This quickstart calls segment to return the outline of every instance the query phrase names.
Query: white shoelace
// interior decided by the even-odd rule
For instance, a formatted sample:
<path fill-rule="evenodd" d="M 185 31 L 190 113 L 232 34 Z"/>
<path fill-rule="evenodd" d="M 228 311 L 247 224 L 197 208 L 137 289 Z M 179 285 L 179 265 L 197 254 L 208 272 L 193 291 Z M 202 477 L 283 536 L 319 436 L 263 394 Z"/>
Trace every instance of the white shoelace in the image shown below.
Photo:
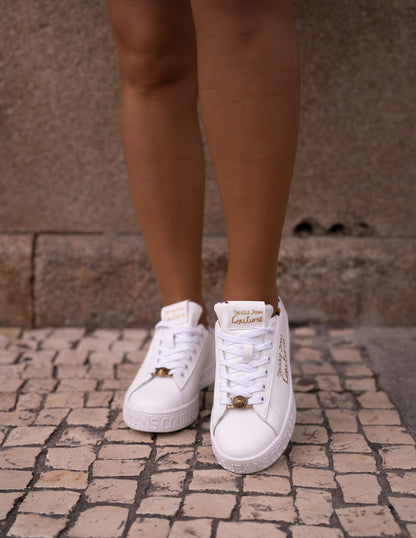
<path fill-rule="evenodd" d="M 258 393 L 263 393 L 266 387 L 263 383 L 258 383 L 258 379 L 267 376 L 268 372 L 267 367 L 271 360 L 270 356 L 263 352 L 273 347 L 271 340 L 267 337 L 275 331 L 271 328 L 267 327 L 248 331 L 243 335 L 235 335 L 219 332 L 219 349 L 224 352 L 224 358 L 219 360 L 219 366 L 225 366 L 225 371 L 221 372 L 221 380 L 226 382 L 220 386 L 220 403 L 224 405 L 231 405 L 231 399 L 236 396 L 243 396 L 248 398 L 248 405 L 264 402 L 264 397 Z"/>
<path fill-rule="evenodd" d="M 189 368 L 189 363 L 194 358 L 204 333 L 203 329 L 199 328 L 178 325 L 174 323 L 165 321 L 160 321 L 155 327 L 156 331 L 154 337 L 156 341 L 151 359 L 151 363 L 149 373 L 153 374 L 159 368 L 167 368 L 170 374 L 178 374 L 183 377 L 186 374 L 183 372 Z"/>

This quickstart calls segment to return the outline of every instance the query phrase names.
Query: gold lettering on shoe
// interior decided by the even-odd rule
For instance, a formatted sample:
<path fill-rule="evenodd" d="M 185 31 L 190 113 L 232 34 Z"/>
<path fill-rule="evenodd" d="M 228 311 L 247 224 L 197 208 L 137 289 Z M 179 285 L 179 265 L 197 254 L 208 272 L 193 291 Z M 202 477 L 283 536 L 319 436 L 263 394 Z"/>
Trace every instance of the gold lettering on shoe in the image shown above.
<path fill-rule="evenodd" d="M 247 326 L 253 326 L 257 324 L 257 326 L 261 326 L 264 321 L 264 315 L 263 311 L 253 308 L 251 309 L 233 309 L 233 312 L 231 320 L 230 329 L 237 328 L 241 329 Z"/>
<path fill-rule="evenodd" d="M 160 367 L 155 369 L 155 372 L 152 373 L 151 376 L 164 377 L 172 377 L 173 374 L 168 373 L 171 371 L 168 368 L 164 367 Z"/>
<path fill-rule="evenodd" d="M 163 319 L 166 321 L 179 321 L 181 320 L 185 322 L 187 321 L 187 310 L 185 305 L 181 305 L 183 306 L 179 306 L 168 308 L 164 311 Z"/>
<path fill-rule="evenodd" d="M 232 398 L 232 403 L 231 405 L 227 405 L 227 408 L 234 408 L 238 409 L 251 408 L 254 406 L 248 404 L 248 398 L 244 396 L 240 395 L 239 395 Z"/>
<path fill-rule="evenodd" d="M 278 351 L 278 363 L 277 376 L 282 378 L 285 383 L 288 383 L 288 360 L 285 340 L 281 334 L 280 337 Z"/>

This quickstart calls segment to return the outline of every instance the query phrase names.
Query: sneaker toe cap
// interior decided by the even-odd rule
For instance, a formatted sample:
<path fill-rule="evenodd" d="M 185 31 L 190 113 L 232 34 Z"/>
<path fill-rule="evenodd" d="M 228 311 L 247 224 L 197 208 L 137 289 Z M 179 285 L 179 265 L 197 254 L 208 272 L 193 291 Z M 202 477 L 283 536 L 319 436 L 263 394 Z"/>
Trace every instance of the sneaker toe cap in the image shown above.
<path fill-rule="evenodd" d="M 145 413 L 154 413 L 171 411 L 183 405 L 183 395 L 171 378 L 167 379 L 161 379 L 155 377 L 147 383 L 136 389 L 130 390 L 127 398 L 128 406 L 133 409 Z"/>
<path fill-rule="evenodd" d="M 276 437 L 274 430 L 255 413 L 253 409 L 237 410 L 232 410 L 226 411 L 225 415 L 216 427 L 214 432 L 215 442 L 217 447 L 225 456 L 233 458 L 250 458 L 258 455 L 273 442 Z"/>

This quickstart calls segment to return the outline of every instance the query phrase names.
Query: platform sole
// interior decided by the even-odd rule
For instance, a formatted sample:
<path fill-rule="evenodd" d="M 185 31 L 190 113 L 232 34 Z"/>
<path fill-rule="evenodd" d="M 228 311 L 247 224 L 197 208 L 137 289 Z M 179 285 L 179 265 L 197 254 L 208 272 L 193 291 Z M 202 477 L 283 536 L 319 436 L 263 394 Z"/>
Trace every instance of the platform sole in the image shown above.
<path fill-rule="evenodd" d="M 123 419 L 127 426 L 131 428 L 139 431 L 155 433 L 166 433 L 180 430 L 190 425 L 198 418 L 199 410 L 199 391 L 207 387 L 214 382 L 215 375 L 212 368 L 208 371 L 204 372 L 201 378 L 199 389 L 197 393 L 191 401 L 178 408 L 164 412 L 158 413 L 144 413 L 130 407 L 125 399 L 123 406 Z"/>

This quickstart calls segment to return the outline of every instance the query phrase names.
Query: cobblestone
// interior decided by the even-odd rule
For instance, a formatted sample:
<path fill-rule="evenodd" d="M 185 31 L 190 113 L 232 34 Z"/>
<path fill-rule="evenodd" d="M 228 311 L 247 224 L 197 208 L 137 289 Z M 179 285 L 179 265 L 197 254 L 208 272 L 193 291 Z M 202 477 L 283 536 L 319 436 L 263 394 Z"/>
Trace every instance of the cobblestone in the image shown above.
<path fill-rule="evenodd" d="M 393 410 L 378 409 L 364 409 L 359 411 L 358 415 L 360 422 L 364 425 L 400 425 L 401 421 L 397 411 Z"/>
<path fill-rule="evenodd" d="M 294 445 L 290 452 L 289 458 L 294 464 L 314 467 L 318 467 L 327 468 L 329 465 L 329 461 L 326 452 L 326 447 L 318 445 Z"/>
<path fill-rule="evenodd" d="M 160 496 L 152 496 L 143 499 L 137 511 L 137 514 L 147 514 L 158 515 L 171 516 L 175 515 L 179 508 L 180 503 L 181 499 L 176 497 Z M 209 503 L 209 499 L 207 499 L 207 503 Z"/>
<path fill-rule="evenodd" d="M 36 425 L 52 425 L 59 426 L 63 420 L 70 412 L 70 408 L 50 408 L 48 409 L 42 409 L 39 413 L 34 423 Z"/>
<path fill-rule="evenodd" d="M 12 409 L 15 405 L 17 396 L 17 392 L 3 392 L 1 393 L 0 394 L 0 410 L 3 411 L 8 411 Z"/>
<path fill-rule="evenodd" d="M 351 410 L 343 409 L 329 409 L 325 412 L 332 432 L 350 432 L 354 433 L 358 431 L 358 426 L 355 412 Z"/>
<path fill-rule="evenodd" d="M 391 489 L 394 493 L 402 493 L 412 495 L 416 495 L 416 471 L 407 471 L 405 472 L 391 472 L 387 473 L 388 482 L 389 482 Z"/>
<path fill-rule="evenodd" d="M 414 445 L 414 440 L 409 434 L 405 432 L 403 428 L 395 426 L 364 426 L 363 429 L 366 436 L 369 441 L 373 443 L 380 444 L 405 444 Z"/>
<path fill-rule="evenodd" d="M 2 490 L 23 490 L 25 488 L 32 478 L 32 471 L 12 470 L 0 470 L 0 482 Z"/>
<path fill-rule="evenodd" d="M 149 517 L 146 518 L 139 516 L 133 523 L 127 536 L 127 538 L 146 538 L 150 537 L 155 538 L 167 538 L 169 534 L 169 529 L 170 527 L 168 519 L 165 519 Z"/>
<path fill-rule="evenodd" d="M 371 474 L 359 473 L 361 474 L 352 474 L 338 475 L 337 480 L 341 487 L 344 499 L 346 503 L 377 504 L 379 495 L 382 491 L 375 475 Z"/>
<path fill-rule="evenodd" d="M 387 395 L 383 392 L 368 392 L 359 396 L 358 399 L 359 403 L 365 408 L 376 409 L 390 409 L 394 407 Z"/>
<path fill-rule="evenodd" d="M 357 349 L 345 347 L 341 347 L 337 348 L 333 348 L 329 350 L 335 362 L 340 363 L 362 363 L 362 357 L 360 351 Z"/>
<path fill-rule="evenodd" d="M 192 517 L 229 518 L 236 503 L 236 498 L 234 495 L 226 494 L 202 493 L 192 493 L 185 497 L 184 511 L 184 515 Z"/>
<path fill-rule="evenodd" d="M 193 449 L 186 450 L 179 448 L 168 447 L 166 448 L 158 448 L 156 455 L 156 468 L 159 470 L 182 469 L 187 469 L 194 455 Z"/>
<path fill-rule="evenodd" d="M 33 448 L 31 447 L 13 447 L 9 448 L 5 448 L 0 451 L 0 469 L 21 469 L 30 468 L 34 467 L 35 460 L 41 449 L 40 447 Z"/>
<path fill-rule="evenodd" d="M 293 538 L 342 538 L 345 536 L 343 532 L 337 529 L 319 526 L 305 525 L 296 525 L 290 527 L 292 534 Z"/>
<path fill-rule="evenodd" d="M 52 448 L 47 449 L 46 465 L 54 469 L 69 470 L 88 470 L 89 465 L 95 460 L 95 454 L 93 450 L 90 446 L 84 446 L 80 447 Z"/>
<path fill-rule="evenodd" d="M 351 536 L 357 537 L 360 536 L 379 536 L 381 531 L 387 536 L 396 536 L 400 535 L 401 531 L 387 506 L 370 506 L 366 507 L 350 507 L 340 508 L 336 510 L 338 516 L 345 531 Z"/>
<path fill-rule="evenodd" d="M 193 474 L 193 478 L 189 486 L 189 490 L 204 491 L 219 490 L 219 484 L 221 484 L 221 490 L 235 492 L 237 491 L 237 486 L 236 482 L 237 478 L 235 474 L 223 469 L 214 469 L 210 470 L 195 470 Z"/>
<path fill-rule="evenodd" d="M 81 392 L 58 392 L 54 393 L 48 394 L 45 402 L 45 407 L 56 408 L 71 408 L 82 406 L 84 401 L 84 394 Z"/>
<path fill-rule="evenodd" d="M 93 466 L 92 473 L 94 477 L 101 477 L 138 476 L 145 466 L 145 461 L 141 460 L 137 461 L 128 459 L 129 460 L 96 460 Z"/>
<path fill-rule="evenodd" d="M 42 401 L 42 395 L 38 393 L 34 392 L 30 392 L 26 393 L 23 393 L 19 396 L 17 404 L 15 409 L 22 410 L 36 410 L 40 409 Z"/>
<path fill-rule="evenodd" d="M 151 480 L 151 487 L 148 495 L 162 496 L 165 495 L 180 495 L 182 491 L 186 476 L 186 471 L 176 471 L 174 472 L 166 472 L 156 473 L 152 475 Z"/>
<path fill-rule="evenodd" d="M 290 475 L 286 456 L 282 455 L 277 462 L 276 462 L 268 468 L 266 470 L 262 471 L 262 474 L 276 476 L 285 476 L 289 477 Z"/>
<path fill-rule="evenodd" d="M 317 488 L 332 489 L 336 487 L 334 479 L 334 472 L 330 470 L 326 470 L 310 468 L 295 466 L 292 473 L 292 477 L 294 485 L 308 487 Z"/>
<path fill-rule="evenodd" d="M 398 514 L 401 519 L 405 521 L 412 522 L 416 522 L 416 499 L 408 497 L 390 497 L 389 499 L 395 510 Z"/>
<path fill-rule="evenodd" d="M 324 420 L 322 410 L 316 409 L 307 409 L 305 410 L 299 410 L 297 413 L 297 424 L 322 424 Z"/>
<path fill-rule="evenodd" d="M 103 428 L 107 424 L 108 418 L 108 409 L 96 408 L 93 409 L 89 408 L 85 408 L 83 409 L 76 409 L 72 410 L 66 420 L 68 424 L 72 424 L 78 426 L 82 425 L 91 426 L 94 428 Z"/>
<path fill-rule="evenodd" d="M 4 426 L 13 426 L 30 425 L 34 422 L 35 418 L 35 413 L 27 411 L 12 411 L 8 412 L 0 412 L 0 423 Z"/>
<path fill-rule="evenodd" d="M 168 538 L 184 538 L 182 537 L 211 538 L 212 520 L 208 519 L 201 519 L 203 518 L 186 521 L 178 521 L 174 523 L 171 531 Z"/>
<path fill-rule="evenodd" d="M 332 497 L 331 492 L 302 488 L 296 488 L 296 499 L 295 503 L 299 514 L 299 518 L 302 523 L 313 525 L 317 525 L 321 524 L 328 525 L 333 512 Z"/>
<path fill-rule="evenodd" d="M 101 447 L 98 456 L 101 459 L 113 459 L 117 460 L 124 459 L 128 460 L 131 459 L 139 459 L 148 458 L 150 454 L 151 448 L 150 446 L 141 444 L 127 444 L 121 446 L 117 444 L 108 444 Z"/>
<path fill-rule="evenodd" d="M 19 512 L 35 513 L 47 515 L 67 515 L 76 504 L 80 496 L 80 492 L 70 491 L 46 491 L 30 491 L 22 503 L 19 508 Z"/>
<path fill-rule="evenodd" d="M 4 519 L 13 507 L 14 503 L 18 498 L 22 496 L 22 492 L 0 492 L 0 519 Z"/>
<path fill-rule="evenodd" d="M 27 427 L 23 426 L 14 428 L 10 433 L 7 439 L 4 443 L 4 446 L 13 446 L 36 445 L 44 445 L 46 441 L 52 434 L 54 430 L 54 427 L 30 426 Z"/>
<path fill-rule="evenodd" d="M 358 472 L 376 472 L 376 463 L 374 458 L 372 455 L 364 454 L 356 454 L 334 453 L 333 456 L 334 467 L 335 471 L 339 473 Z"/>
<path fill-rule="evenodd" d="M 267 538 L 283 538 L 288 535 L 280 529 L 278 525 L 270 523 L 244 522 L 241 523 L 237 522 L 228 522 L 220 521 L 217 532 L 217 538 L 242 538 L 246 537 Z"/>
<path fill-rule="evenodd" d="M 258 496 L 246 496 L 241 499 L 241 505 L 240 514 L 242 519 L 254 520 L 277 521 L 288 522 L 290 523 L 295 521 L 296 516 L 293 499 L 289 496 L 273 496 L 275 497 L 260 495 Z"/>
<path fill-rule="evenodd" d="M 76 446 L 93 445 L 100 444 L 102 439 L 102 433 L 97 431 L 92 431 L 86 428 L 82 427 L 71 427 L 64 430 L 60 437 L 55 443 L 59 446 Z"/>
<path fill-rule="evenodd" d="M 372 452 L 367 442 L 362 434 L 348 434 L 338 433 L 331 436 L 330 448 L 334 452 L 359 453 L 363 453 Z"/>
<path fill-rule="evenodd" d="M 51 471 L 47 471 L 41 474 L 34 487 L 43 488 L 52 488 L 77 489 L 82 490 L 86 488 L 87 484 L 87 472 L 64 470 L 55 470 Z"/>
<path fill-rule="evenodd" d="M 316 444 L 326 444 L 328 440 L 328 435 L 327 431 L 324 427 L 307 425 L 303 425 L 297 424 L 295 427 L 294 433 L 292 437 L 293 442 L 297 443 Z"/>
<path fill-rule="evenodd" d="M 65 528 L 67 521 L 67 519 L 63 517 L 52 517 L 33 513 L 31 514 L 18 514 L 16 519 L 10 531 L 9 536 L 13 536 L 21 538 L 51 538 L 56 536 L 61 530 Z"/>
<path fill-rule="evenodd" d="M 289 480 L 283 477 L 267 476 L 248 475 L 244 477 L 244 492 L 251 493 L 269 493 L 274 494 L 287 495 L 291 493 L 291 488 Z"/>
<path fill-rule="evenodd" d="M 290 445 L 278 461 L 260 473 L 243 476 L 226 471 L 217 464 L 211 448 L 209 426 L 212 386 L 202 394 L 200 419 L 184 431 L 158 435 L 130 430 L 124 423 L 121 410 L 125 390 L 146 353 L 149 332 L 144 329 L 98 329 L 89 335 L 84 328 L 49 328 L 23 331 L 17 328 L 0 329 L 0 535 L 22 537 L 83 537 L 222 538 L 253 537 L 334 538 L 361 536 L 416 536 L 416 454 L 415 441 L 401 422 L 400 416 L 389 397 L 378 384 L 368 361 L 365 349 L 355 343 L 353 329 L 330 329 L 320 326 L 293 329 L 293 370 L 296 380 L 297 423 Z"/>
<path fill-rule="evenodd" d="M 79 516 L 73 528 L 68 531 L 68 536 L 72 538 L 117 538 L 122 535 L 129 511 L 125 508 L 113 506 L 97 506 L 84 510 Z"/>
<path fill-rule="evenodd" d="M 385 447 L 380 450 L 380 454 L 382 458 L 382 464 L 384 468 L 389 469 L 411 469 L 415 467 L 416 455 L 416 447 L 408 445 L 403 446 L 395 446 Z"/>
<path fill-rule="evenodd" d="M 137 483 L 135 480 L 110 478 L 106 479 L 95 479 L 89 484 L 85 494 L 87 499 L 90 503 L 107 502 L 119 504 L 120 503 L 133 503 L 137 487 Z"/>

